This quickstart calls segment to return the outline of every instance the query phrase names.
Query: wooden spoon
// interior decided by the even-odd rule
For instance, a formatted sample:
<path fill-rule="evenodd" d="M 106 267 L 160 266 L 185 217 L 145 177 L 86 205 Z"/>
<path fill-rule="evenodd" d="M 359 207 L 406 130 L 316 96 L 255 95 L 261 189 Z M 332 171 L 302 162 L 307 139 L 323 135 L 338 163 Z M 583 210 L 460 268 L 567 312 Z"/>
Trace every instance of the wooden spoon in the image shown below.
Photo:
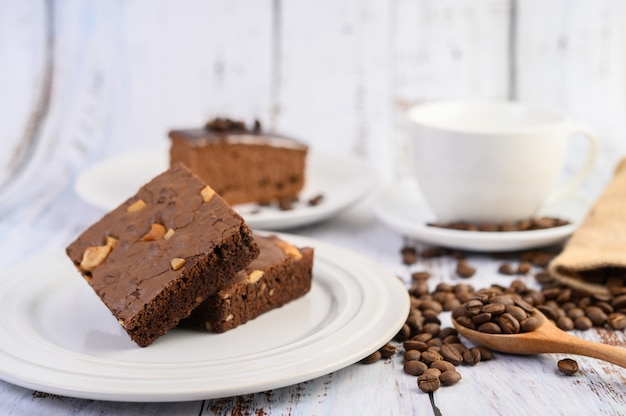
<path fill-rule="evenodd" d="M 513 334 L 496 334 L 484 333 L 459 325 L 453 317 L 452 321 L 458 333 L 478 345 L 484 346 L 496 351 L 507 353 L 524 355 L 546 353 L 563 353 L 587 356 L 606 361 L 626 368 L 626 349 L 618 347 L 590 341 L 579 338 L 560 329 L 539 311 L 535 310 L 533 315 L 542 323 L 535 331 Z"/>

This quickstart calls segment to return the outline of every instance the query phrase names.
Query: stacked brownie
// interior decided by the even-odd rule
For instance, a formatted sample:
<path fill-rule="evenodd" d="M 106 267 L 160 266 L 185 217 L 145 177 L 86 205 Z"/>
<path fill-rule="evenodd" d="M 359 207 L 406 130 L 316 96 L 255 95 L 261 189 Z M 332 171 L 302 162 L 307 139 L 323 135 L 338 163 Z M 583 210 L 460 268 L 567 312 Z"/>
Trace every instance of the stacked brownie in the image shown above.
<path fill-rule="evenodd" d="M 141 188 L 137 193 L 83 232 L 67 249 L 67 254 L 93 289 L 133 340 L 140 346 L 147 346 L 191 314 L 193 310 L 224 289 L 231 286 L 238 272 L 244 269 L 259 256 L 260 250 L 251 231 L 242 218 L 214 191 L 182 164 L 176 164 Z M 289 274 L 289 268 L 282 268 L 283 273 Z M 303 294 L 300 286 L 294 293 Z M 255 306 L 251 309 L 264 310 Z"/>
<path fill-rule="evenodd" d="M 310 291 L 312 276 L 313 256 L 314 250 L 308 247 L 298 248 L 275 236 L 263 237 L 255 234 L 254 238 L 260 249 L 260 255 L 245 268 L 238 273 L 235 279 L 215 294 L 210 297 L 192 312 L 189 321 L 210 331 L 218 332 L 224 332 L 248 321 L 268 311 L 282 306 L 289 302 L 302 296 Z"/>

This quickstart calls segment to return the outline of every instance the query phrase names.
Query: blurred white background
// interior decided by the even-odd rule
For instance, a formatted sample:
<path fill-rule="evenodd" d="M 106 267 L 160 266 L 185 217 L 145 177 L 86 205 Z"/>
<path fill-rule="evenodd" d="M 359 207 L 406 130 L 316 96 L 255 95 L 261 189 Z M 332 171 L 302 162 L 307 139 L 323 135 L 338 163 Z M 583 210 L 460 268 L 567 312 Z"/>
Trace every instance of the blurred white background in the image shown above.
<path fill-rule="evenodd" d="M 198 0 L 194 1 L 160 0 L 109 1 L 87 0 L 37 0 L 17 2 L 0 0 L 0 110 L 3 150 L 0 154 L 0 181 L 6 194 L 13 187 L 35 182 L 41 169 L 47 170 L 45 189 L 66 187 L 76 173 L 96 161 L 125 151 L 166 143 L 166 132 L 173 127 L 196 127 L 217 114 L 247 120 L 260 119 L 267 129 L 296 136 L 316 148 L 360 155 L 372 163 L 388 181 L 407 175 L 405 110 L 413 104 L 447 97 L 516 99 L 550 105 L 595 128 L 603 141 L 599 163 L 587 187 L 596 191 L 607 181 L 617 160 L 626 154 L 625 93 L 625 3 L 620 0 L 320 0 Z M 567 163 L 574 168 L 581 159 L 584 146 L 574 145 Z"/>

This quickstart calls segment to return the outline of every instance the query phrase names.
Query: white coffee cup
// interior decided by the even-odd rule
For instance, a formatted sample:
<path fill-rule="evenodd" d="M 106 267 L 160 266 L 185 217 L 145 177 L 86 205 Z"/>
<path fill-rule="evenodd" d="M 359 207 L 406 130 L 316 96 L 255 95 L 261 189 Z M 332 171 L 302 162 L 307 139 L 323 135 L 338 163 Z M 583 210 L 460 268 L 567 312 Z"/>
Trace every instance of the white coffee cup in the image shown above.
<path fill-rule="evenodd" d="M 412 107 L 408 113 L 411 129 L 409 144 L 413 172 L 426 202 L 440 222 L 466 221 L 476 223 L 501 223 L 531 218 L 542 207 L 569 195 L 581 184 L 591 171 L 597 155 L 598 141 L 593 131 L 587 126 L 571 122 L 557 110 L 508 101 L 438 101 Z M 556 187 L 563 172 L 570 137 L 577 134 L 585 136 L 589 143 L 586 160 L 581 169 L 564 185 Z"/>

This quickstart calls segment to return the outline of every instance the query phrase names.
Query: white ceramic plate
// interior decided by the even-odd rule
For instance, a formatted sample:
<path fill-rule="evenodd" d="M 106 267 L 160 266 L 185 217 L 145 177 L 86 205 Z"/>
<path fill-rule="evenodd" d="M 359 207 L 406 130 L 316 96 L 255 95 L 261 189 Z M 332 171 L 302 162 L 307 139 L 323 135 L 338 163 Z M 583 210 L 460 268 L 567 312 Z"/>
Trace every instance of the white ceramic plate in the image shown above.
<path fill-rule="evenodd" d="M 178 401 L 206 399 L 253 393 L 306 381 L 342 368 L 358 361 L 388 342 L 405 322 L 409 309 L 408 293 L 403 283 L 392 273 L 356 253 L 301 237 L 282 235 L 287 241 L 299 246 L 315 247 L 314 277 L 311 291 L 303 297 L 223 334 L 214 334 L 188 329 L 174 329 L 144 349 L 134 344 L 60 250 L 29 261 L 5 272 L 0 287 L 0 379 L 39 391 L 81 398 L 122 401 Z"/>
<path fill-rule="evenodd" d="M 415 181 L 409 180 L 387 187 L 376 197 L 373 206 L 375 214 L 382 222 L 402 234 L 429 244 L 463 250 L 498 252 L 522 250 L 555 244 L 562 242 L 570 236 L 584 216 L 592 202 L 579 195 L 572 196 L 542 210 L 537 215 L 547 215 L 569 220 L 571 224 L 550 229 L 515 232 L 472 232 L 439 228 L 427 225 L 435 221 L 435 216 L 426 204 Z"/>
<path fill-rule="evenodd" d="M 300 196 L 300 202 L 296 203 L 293 210 L 283 211 L 275 207 L 258 207 L 252 204 L 237 205 L 233 208 L 238 211 L 252 228 L 266 230 L 282 230 L 310 224 L 326 219 L 351 206 L 372 190 L 377 179 L 374 170 L 357 158 L 310 150 L 307 161 L 307 180 Z M 99 162 L 80 174 L 75 183 L 75 190 L 79 196 L 89 203 L 108 211 L 113 209 L 137 192 L 139 188 L 153 177 L 167 169 L 169 162 L 168 149 L 159 148 L 124 154 Z M 319 205 L 309 206 L 307 202 L 316 195 L 323 195 L 323 200 Z"/>

